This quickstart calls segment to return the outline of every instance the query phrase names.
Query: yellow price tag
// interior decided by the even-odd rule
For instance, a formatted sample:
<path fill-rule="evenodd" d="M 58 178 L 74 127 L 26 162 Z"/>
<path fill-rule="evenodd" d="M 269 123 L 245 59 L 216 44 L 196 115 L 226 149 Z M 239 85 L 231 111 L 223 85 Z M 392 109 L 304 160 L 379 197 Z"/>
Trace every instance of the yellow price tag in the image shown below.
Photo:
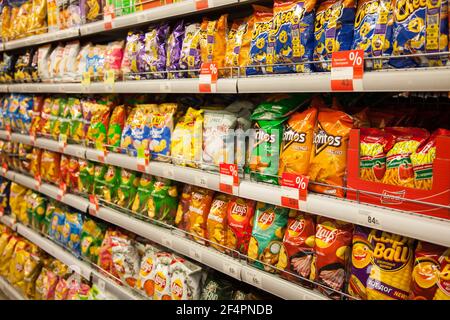
<path fill-rule="evenodd" d="M 115 81 L 115 74 L 114 70 L 109 70 L 105 73 L 104 78 L 104 83 L 106 84 L 113 85 Z"/>
<path fill-rule="evenodd" d="M 82 75 L 82 85 L 87 86 L 88 84 L 89 86 L 91 81 L 90 77 L 90 73 L 88 72 L 83 72 Z"/>

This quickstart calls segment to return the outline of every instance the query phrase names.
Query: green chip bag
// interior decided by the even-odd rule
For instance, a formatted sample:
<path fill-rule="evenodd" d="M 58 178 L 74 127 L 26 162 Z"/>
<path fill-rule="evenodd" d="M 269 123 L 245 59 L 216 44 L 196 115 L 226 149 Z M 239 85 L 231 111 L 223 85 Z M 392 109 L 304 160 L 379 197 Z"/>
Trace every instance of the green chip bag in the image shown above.
<path fill-rule="evenodd" d="M 154 185 L 149 202 L 149 207 L 148 209 L 149 217 L 170 224 L 174 224 L 177 211 L 178 203 L 178 195 L 177 186 L 173 184 L 173 182 L 167 179 L 157 178 Z"/>
<path fill-rule="evenodd" d="M 105 173 L 102 188 L 100 192 L 100 197 L 109 202 L 113 202 L 117 195 L 117 190 L 119 186 L 120 180 L 120 168 L 115 166 L 109 165 Z"/>
<path fill-rule="evenodd" d="M 247 169 L 252 177 L 259 181 L 275 184 L 278 184 L 278 172 L 280 153 L 283 131 L 283 124 L 288 118 L 290 114 L 309 101 L 309 96 L 304 94 L 294 95 L 279 94 L 272 97 L 267 101 L 256 107 L 251 116 L 253 123 L 253 134 L 250 138 L 249 142 L 250 154 L 249 164 Z"/>
<path fill-rule="evenodd" d="M 101 164 L 95 164 L 94 169 L 94 185 L 93 190 L 95 195 L 100 196 L 98 197 L 103 198 L 103 191 L 105 187 L 105 176 L 108 169 L 108 166 Z"/>
<path fill-rule="evenodd" d="M 45 234 L 49 234 L 52 219 L 57 203 L 55 200 L 51 199 L 50 199 L 47 204 L 47 205 L 43 219 L 40 230 L 41 230 L 41 232 Z"/>
<path fill-rule="evenodd" d="M 27 208 L 27 212 L 32 228 L 36 230 L 40 230 L 45 217 L 45 215 L 47 204 L 47 198 L 42 196 L 37 193 L 33 193 L 28 199 Z"/>
<path fill-rule="evenodd" d="M 83 224 L 81 232 L 81 254 L 88 259 L 93 262 L 97 262 L 99 250 L 102 243 L 105 232 L 105 227 L 102 223 L 97 223 L 94 219 L 86 218 Z"/>
<path fill-rule="evenodd" d="M 119 186 L 117 192 L 117 196 L 115 199 L 115 204 L 126 209 L 130 209 L 131 206 L 136 195 L 137 189 L 139 185 L 139 178 L 136 172 L 123 168 L 121 169 Z"/>
<path fill-rule="evenodd" d="M 117 152 L 117 148 L 120 147 L 121 137 L 123 128 L 125 124 L 126 118 L 126 110 L 125 106 L 121 105 L 115 107 L 111 115 L 108 128 L 107 135 L 107 144 L 112 147 L 112 152 Z"/>
<path fill-rule="evenodd" d="M 78 186 L 78 190 L 82 193 L 87 193 L 89 194 L 93 192 L 94 178 L 94 172 L 95 167 L 94 163 L 80 158 L 79 163 L 79 169 Z"/>
<path fill-rule="evenodd" d="M 79 98 L 71 97 L 68 99 L 70 123 L 69 124 L 69 138 L 73 141 L 77 143 L 81 143 L 85 138 L 85 126 L 83 116 L 81 101 Z"/>
<path fill-rule="evenodd" d="M 69 99 L 61 99 L 61 105 L 62 103 L 60 118 L 60 135 L 64 135 L 67 139 L 70 133 L 70 104 L 68 103 Z"/>
<path fill-rule="evenodd" d="M 151 194 L 153 190 L 154 184 L 154 180 L 152 176 L 147 174 L 143 174 L 140 179 L 139 184 L 137 191 L 131 210 L 136 213 L 143 214 L 150 216 L 149 211 L 149 203 L 151 200 Z"/>
<path fill-rule="evenodd" d="M 270 265 L 276 265 L 278 261 L 279 253 L 282 246 L 282 242 L 289 215 L 289 209 L 269 204 L 258 202 L 256 207 L 256 211 L 253 222 L 252 236 L 249 242 L 248 252 L 248 256 L 251 260 L 252 264 L 261 269 L 271 272 L 275 272 L 276 270 L 263 264 L 260 261 Z"/>
<path fill-rule="evenodd" d="M 53 100 L 53 103 L 51 107 L 50 114 L 50 131 L 51 137 L 55 140 L 59 138 L 60 131 L 61 121 L 60 117 L 62 113 L 65 100 L 64 98 L 58 97 Z"/>

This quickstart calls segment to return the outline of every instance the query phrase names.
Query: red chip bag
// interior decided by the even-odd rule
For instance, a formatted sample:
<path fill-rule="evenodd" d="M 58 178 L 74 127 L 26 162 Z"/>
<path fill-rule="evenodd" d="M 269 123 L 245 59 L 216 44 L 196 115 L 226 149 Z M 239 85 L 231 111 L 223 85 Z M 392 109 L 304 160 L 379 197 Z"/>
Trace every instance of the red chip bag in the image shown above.
<path fill-rule="evenodd" d="M 312 265 L 310 278 L 320 284 L 319 291 L 332 298 L 338 298 L 341 296 L 335 291 L 342 292 L 345 284 L 347 267 L 350 260 L 353 225 L 349 223 L 323 217 L 319 216 L 317 221 L 315 237 L 314 256 Z M 326 287 L 333 289 L 329 291 Z"/>
<path fill-rule="evenodd" d="M 226 246 L 232 250 L 238 251 L 243 254 L 247 254 L 248 250 L 248 244 L 251 237 L 253 225 L 253 219 L 255 207 L 255 201 L 251 200 L 234 197 L 229 201 L 227 212 L 227 218 L 228 224 L 226 240 Z"/>

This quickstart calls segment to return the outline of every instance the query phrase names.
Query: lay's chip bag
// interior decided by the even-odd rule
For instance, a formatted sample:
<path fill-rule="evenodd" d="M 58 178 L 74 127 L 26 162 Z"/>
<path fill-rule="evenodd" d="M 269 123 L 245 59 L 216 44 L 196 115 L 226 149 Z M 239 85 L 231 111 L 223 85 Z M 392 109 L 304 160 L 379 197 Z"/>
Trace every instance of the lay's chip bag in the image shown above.
<path fill-rule="evenodd" d="M 364 55 L 368 57 L 373 57 L 385 55 L 391 55 L 392 51 L 393 12 L 393 4 L 395 0 L 359 0 L 355 19 L 352 49 L 360 49 L 364 51 Z M 370 69 L 381 69 L 388 60 L 366 60 L 366 66 Z"/>
<path fill-rule="evenodd" d="M 266 264 L 276 266 L 278 262 L 280 250 L 282 246 L 282 242 L 289 215 L 289 209 L 269 204 L 258 202 L 256 206 L 256 211 L 253 224 L 252 236 L 250 239 L 248 249 L 248 256 L 256 267 L 263 269 L 269 272 L 274 272 L 275 269 L 265 265 Z"/>
<path fill-rule="evenodd" d="M 272 9 L 254 4 L 254 22 L 250 47 L 249 56 L 250 57 L 249 66 L 246 70 L 246 75 L 254 75 L 273 71 L 273 67 L 258 67 L 258 65 L 268 65 L 273 64 L 274 47 L 269 47 L 269 39 L 273 16 Z"/>
<path fill-rule="evenodd" d="M 373 300 L 404 300 L 408 299 L 410 292 L 411 275 L 413 270 L 414 246 L 414 239 L 356 225 L 353 237 L 352 260 L 352 268 L 348 290 L 351 295 L 362 299 Z"/>
<path fill-rule="evenodd" d="M 318 117 L 314 131 L 313 145 L 313 149 L 311 153 L 309 172 L 310 181 L 322 183 L 329 186 L 309 184 L 309 189 L 318 192 L 343 197 L 344 193 L 343 189 L 339 188 L 334 188 L 333 186 L 343 187 L 347 161 L 347 150 L 349 135 L 353 125 L 353 119 L 344 112 L 326 108 L 323 108 L 319 110 Z"/>
<path fill-rule="evenodd" d="M 431 53 L 444 52 L 448 51 L 448 0 L 431 1 L 419 0 L 394 0 L 393 54 L 394 55 L 402 55 L 424 53 Z M 441 66 L 446 64 L 447 56 L 415 57 L 395 59 L 390 59 L 389 63 L 396 68 L 408 68 L 422 66 Z"/>
<path fill-rule="evenodd" d="M 312 107 L 302 112 L 296 112 L 289 117 L 288 121 L 284 124 L 283 133 L 283 139 L 281 149 L 280 161 L 278 173 L 280 177 L 285 173 L 292 173 L 304 175 L 308 175 L 310 157 L 313 145 L 313 136 L 318 112 L 317 108 Z"/>
<path fill-rule="evenodd" d="M 275 42 L 269 46 L 274 46 L 273 69 L 274 73 L 301 72 L 310 72 L 312 67 L 308 64 L 286 65 L 281 65 L 277 66 L 277 64 L 283 64 L 298 63 L 304 61 L 312 61 L 314 46 L 314 36 L 315 0 L 291 0 L 287 1 L 277 0 L 274 3 L 272 27 L 270 31 L 270 40 Z"/>
<path fill-rule="evenodd" d="M 352 46 L 355 15 L 355 4 L 354 0 L 328 0 L 321 2 L 316 12 L 315 29 L 315 47 L 313 56 L 315 60 L 331 60 L 332 52 L 350 50 Z M 315 64 L 317 71 L 329 71 L 331 68 L 331 62 L 324 62 Z"/>

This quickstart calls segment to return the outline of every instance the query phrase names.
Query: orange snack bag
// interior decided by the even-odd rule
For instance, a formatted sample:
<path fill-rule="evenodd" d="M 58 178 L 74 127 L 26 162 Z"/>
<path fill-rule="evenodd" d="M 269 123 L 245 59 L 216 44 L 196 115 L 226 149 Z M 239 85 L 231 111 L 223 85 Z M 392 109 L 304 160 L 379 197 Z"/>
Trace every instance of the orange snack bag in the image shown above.
<path fill-rule="evenodd" d="M 61 154 L 45 150 L 43 150 L 41 155 L 41 159 L 40 170 L 42 180 L 58 185 L 60 181 L 60 162 Z"/>
<path fill-rule="evenodd" d="M 226 241 L 227 247 L 246 255 L 248 251 L 248 245 L 251 237 L 253 225 L 253 218 L 255 210 L 255 201 L 236 197 L 233 197 L 229 203 L 227 211 L 227 224 L 228 222 Z"/>
<path fill-rule="evenodd" d="M 301 112 L 296 112 L 289 117 L 288 121 L 284 124 L 279 169 L 278 174 L 281 178 L 284 172 L 304 175 L 308 174 L 310 158 L 313 145 L 313 136 L 318 110 L 313 107 Z"/>
<path fill-rule="evenodd" d="M 46 97 L 44 101 L 42 108 L 41 117 L 41 122 L 39 126 L 43 135 L 49 135 L 51 132 L 50 122 L 51 112 L 53 104 L 53 98 L 49 97 Z"/>
<path fill-rule="evenodd" d="M 209 212 L 207 220 L 206 229 L 207 239 L 211 241 L 210 245 L 217 250 L 221 251 L 225 251 L 226 239 L 227 217 L 227 213 L 228 205 L 230 201 L 230 196 L 223 194 L 217 194 L 212 202 L 211 208 Z"/>
<path fill-rule="evenodd" d="M 228 15 L 224 14 L 217 20 L 208 21 L 205 17 L 201 25 L 201 34 L 200 45 L 201 59 L 202 63 L 210 62 L 211 63 L 215 63 L 218 69 L 223 68 L 225 61 L 227 30 L 227 21 Z M 223 75 L 223 69 L 218 73 Z"/>
<path fill-rule="evenodd" d="M 195 187 L 192 193 L 191 203 L 189 209 L 189 220 L 188 231 L 191 233 L 194 240 L 202 244 L 206 243 L 202 238 L 206 238 L 206 223 L 208 215 L 214 195 L 214 191 L 197 187 Z"/>
<path fill-rule="evenodd" d="M 349 135 L 353 125 L 353 120 L 350 116 L 343 112 L 325 108 L 319 109 L 318 119 L 315 126 L 309 171 L 310 181 L 324 183 L 330 186 L 325 186 L 309 184 L 309 189 L 318 192 L 343 197 L 344 193 L 343 189 L 332 187 L 335 186 L 344 186 L 344 178 L 347 162 L 347 150 Z"/>
<path fill-rule="evenodd" d="M 239 60 L 239 65 L 241 68 L 241 73 L 245 75 L 246 74 L 245 69 L 246 66 L 250 64 L 250 50 L 252 39 L 252 35 L 255 21 L 255 17 L 252 15 L 247 18 L 245 24 L 246 22 L 245 28 L 242 29 L 243 34 L 241 48 L 240 47 Z"/>

